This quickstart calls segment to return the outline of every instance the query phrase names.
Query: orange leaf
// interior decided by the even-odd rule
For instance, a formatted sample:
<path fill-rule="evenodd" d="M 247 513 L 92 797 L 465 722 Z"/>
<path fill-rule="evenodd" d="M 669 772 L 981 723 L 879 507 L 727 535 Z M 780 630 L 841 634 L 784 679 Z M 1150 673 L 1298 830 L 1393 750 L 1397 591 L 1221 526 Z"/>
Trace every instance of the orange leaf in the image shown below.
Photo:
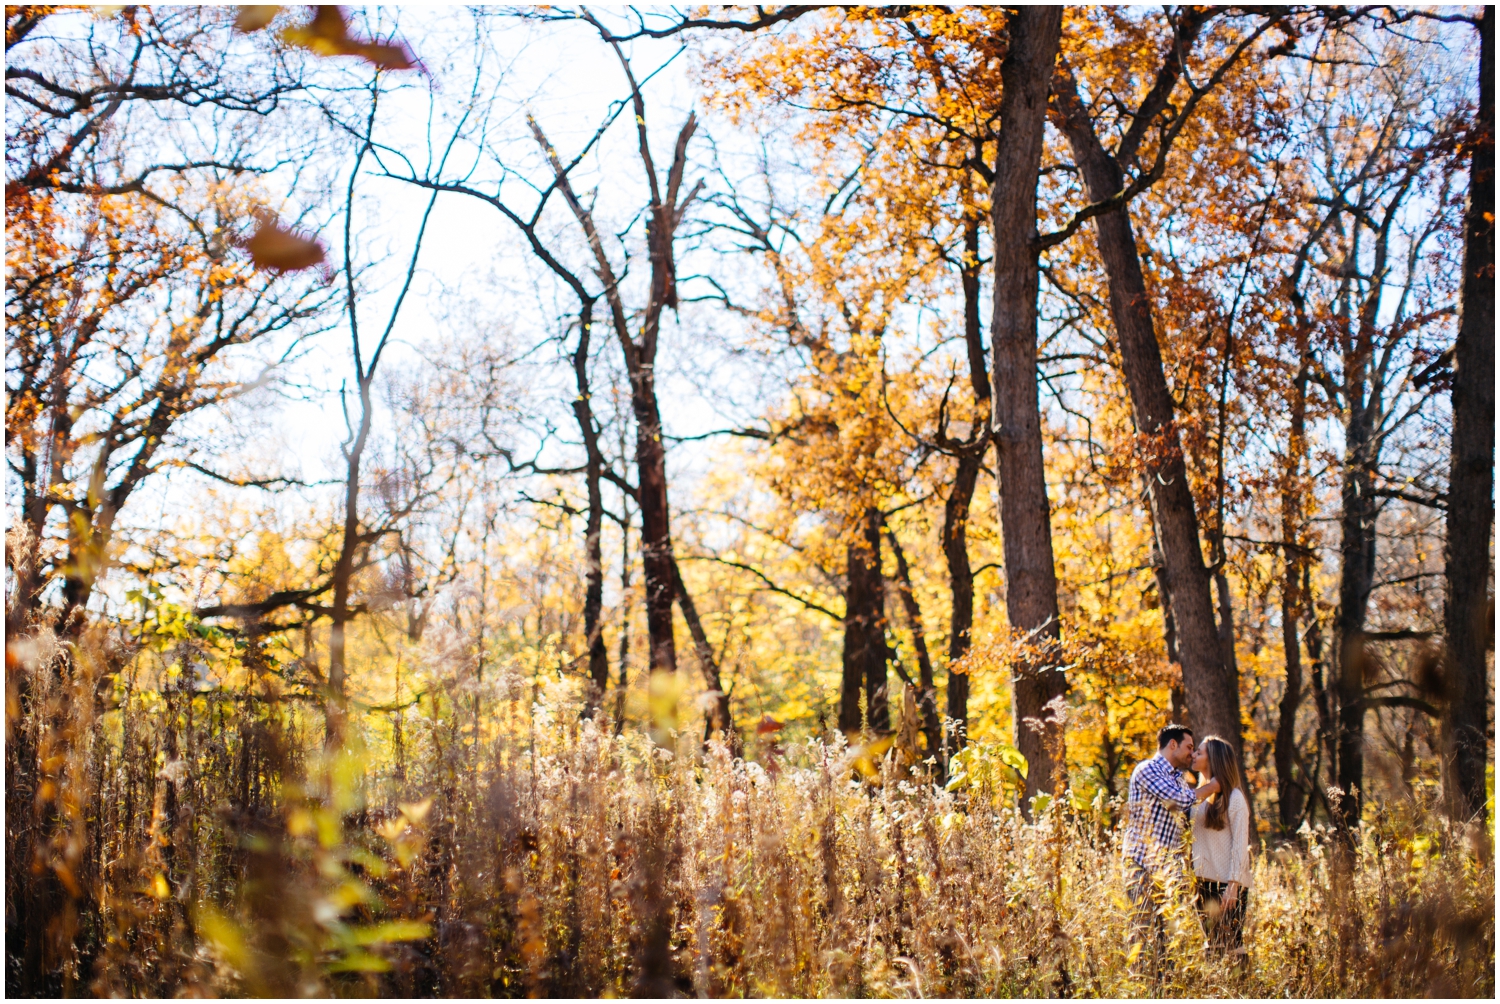
<path fill-rule="evenodd" d="M 762 719 L 757 725 L 756 730 L 756 735 L 763 735 L 776 732 L 784 728 L 784 723 L 775 720 L 768 715 L 764 715 Z"/>
<path fill-rule="evenodd" d="M 358 55 L 374 65 L 383 69 L 398 70 L 413 69 L 417 65 L 408 50 L 400 44 L 388 43 L 360 42 L 351 44 L 345 54 Z"/>
<path fill-rule="evenodd" d="M 245 244 L 255 267 L 275 272 L 290 272 L 308 268 L 323 262 L 325 253 L 323 247 L 316 239 L 302 235 L 291 229 L 284 227 L 270 214 L 261 217 L 260 225 L 255 234 Z"/>

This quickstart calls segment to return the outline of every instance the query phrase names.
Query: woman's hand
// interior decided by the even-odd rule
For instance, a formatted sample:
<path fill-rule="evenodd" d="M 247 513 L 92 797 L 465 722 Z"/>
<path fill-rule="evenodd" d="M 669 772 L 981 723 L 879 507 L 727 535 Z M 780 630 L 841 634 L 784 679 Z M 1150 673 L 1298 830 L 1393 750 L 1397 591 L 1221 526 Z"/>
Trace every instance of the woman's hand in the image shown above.
<path fill-rule="evenodd" d="M 1227 910 L 1237 904 L 1238 896 L 1241 887 L 1237 881 L 1230 881 L 1226 887 L 1221 900 L 1221 905 L 1222 909 Z"/>
<path fill-rule="evenodd" d="M 1216 792 L 1220 791 L 1220 784 L 1217 778 L 1213 778 L 1195 789 L 1195 795 L 1199 803 Z"/>

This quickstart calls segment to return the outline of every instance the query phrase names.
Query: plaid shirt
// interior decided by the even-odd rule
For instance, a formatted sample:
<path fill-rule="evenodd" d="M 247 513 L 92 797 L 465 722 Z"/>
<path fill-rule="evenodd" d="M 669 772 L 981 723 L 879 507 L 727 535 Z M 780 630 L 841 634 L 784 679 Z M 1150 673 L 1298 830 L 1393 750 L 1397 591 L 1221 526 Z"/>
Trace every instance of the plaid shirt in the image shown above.
<path fill-rule="evenodd" d="M 1125 858 L 1149 869 L 1166 863 L 1170 856 L 1181 852 L 1183 827 L 1186 813 L 1196 802 L 1195 793 L 1182 781 L 1180 773 L 1159 753 L 1135 767 L 1129 783 L 1128 821 L 1123 848 Z"/>

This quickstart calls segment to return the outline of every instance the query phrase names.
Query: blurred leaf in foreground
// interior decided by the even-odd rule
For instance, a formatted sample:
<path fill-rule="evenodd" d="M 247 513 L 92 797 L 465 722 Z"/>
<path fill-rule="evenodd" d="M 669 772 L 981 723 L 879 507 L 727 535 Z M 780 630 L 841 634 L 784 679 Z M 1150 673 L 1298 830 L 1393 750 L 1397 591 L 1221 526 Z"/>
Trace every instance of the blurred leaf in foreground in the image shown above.
<path fill-rule="evenodd" d="M 270 213 L 260 216 L 260 225 L 245 245 L 256 268 L 280 273 L 303 270 L 314 266 L 324 261 L 325 251 L 320 242 L 281 225 Z"/>
<path fill-rule="evenodd" d="M 234 24 L 236 30 L 242 33 L 249 33 L 260 30 L 268 26 L 280 11 L 283 5 L 239 5 Z"/>
<path fill-rule="evenodd" d="M 346 16 L 342 8 L 335 5 L 318 5 L 311 21 L 305 25 L 292 26 L 282 30 L 280 36 L 287 44 L 305 49 L 321 56 L 352 55 L 362 58 L 379 68 L 395 70 L 414 69 L 417 64 L 404 46 L 392 43 L 379 43 L 351 36 Z"/>

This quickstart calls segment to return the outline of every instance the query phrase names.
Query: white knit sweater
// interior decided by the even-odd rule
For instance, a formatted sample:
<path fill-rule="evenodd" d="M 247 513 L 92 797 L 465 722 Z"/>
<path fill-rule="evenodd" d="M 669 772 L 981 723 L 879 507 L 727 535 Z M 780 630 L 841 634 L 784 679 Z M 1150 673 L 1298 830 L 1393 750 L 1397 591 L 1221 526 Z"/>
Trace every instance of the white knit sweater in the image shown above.
<path fill-rule="evenodd" d="M 1244 794 L 1237 788 L 1230 793 L 1226 827 L 1221 830 L 1209 829 L 1204 822 L 1208 802 L 1201 802 L 1192 809 L 1192 856 L 1194 872 L 1199 879 L 1221 882 L 1237 882 L 1246 889 L 1251 885 L 1251 869 L 1249 839 L 1249 810 Z"/>

